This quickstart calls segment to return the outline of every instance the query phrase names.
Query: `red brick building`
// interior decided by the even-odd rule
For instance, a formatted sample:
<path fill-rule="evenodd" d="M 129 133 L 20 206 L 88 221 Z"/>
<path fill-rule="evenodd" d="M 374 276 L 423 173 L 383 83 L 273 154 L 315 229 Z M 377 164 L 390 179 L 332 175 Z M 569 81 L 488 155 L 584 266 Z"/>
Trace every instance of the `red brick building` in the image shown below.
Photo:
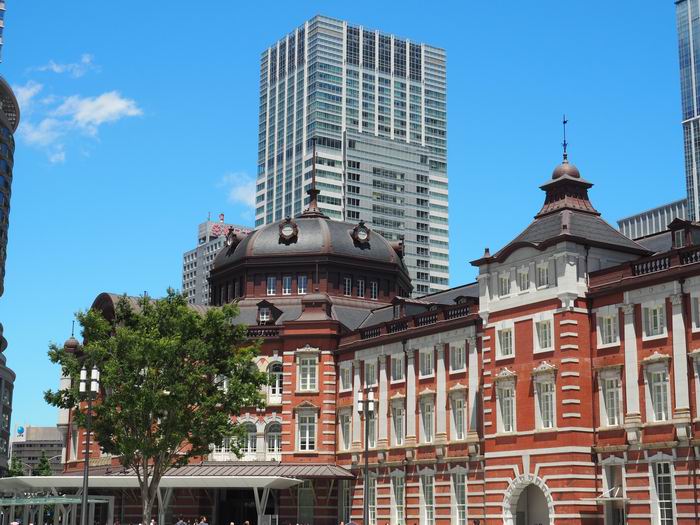
<path fill-rule="evenodd" d="M 242 459 L 234 458 L 227 442 L 212 445 L 211 456 L 165 477 L 159 521 L 207 514 L 211 522 L 312 523 L 362 522 L 364 500 L 368 502 L 370 525 L 438 525 L 683 524 L 700 523 L 698 479 L 700 372 L 700 225 L 677 220 L 662 234 L 634 243 L 602 220 L 587 195 L 591 186 L 565 158 L 542 188 L 546 201 L 529 226 L 508 245 L 473 262 L 479 272 L 477 282 L 413 300 L 400 244 L 393 245 L 365 225 L 331 221 L 317 208 L 314 191 L 309 209 L 299 217 L 260 228 L 242 239 L 231 236 L 216 261 L 210 280 L 214 305 L 236 300 L 251 336 L 264 340 L 257 365 L 275 379 L 267 394 L 268 407 L 238 416 L 249 429 Z M 136 521 L 139 507 L 115 458 L 102 457 L 96 445 L 91 452 L 96 492 L 112 496 L 114 515 L 123 522 Z M 44 481 L 15 479 L 12 487 L 67 487 L 83 465 L 82 435 L 66 414 L 67 476 Z M 373 391 L 377 408 L 366 417 L 360 413 L 359 394 Z M 112 316 L 116 296 L 102 293 L 93 306 Z M 369 478 L 363 476 L 365 427 L 368 431 Z"/>

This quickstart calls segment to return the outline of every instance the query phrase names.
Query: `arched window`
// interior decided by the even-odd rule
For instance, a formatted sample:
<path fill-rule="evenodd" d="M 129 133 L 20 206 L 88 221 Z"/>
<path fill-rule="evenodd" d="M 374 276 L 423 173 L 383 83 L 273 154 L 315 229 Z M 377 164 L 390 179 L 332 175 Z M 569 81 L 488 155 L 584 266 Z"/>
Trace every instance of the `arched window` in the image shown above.
<path fill-rule="evenodd" d="M 266 436 L 267 460 L 281 459 L 281 425 L 278 423 L 272 423 L 267 427 Z"/>
<path fill-rule="evenodd" d="M 248 422 L 245 426 L 245 437 L 241 447 L 241 452 L 243 455 L 244 459 L 255 459 L 257 448 L 257 430 L 254 424 Z"/>
<path fill-rule="evenodd" d="M 273 404 L 281 404 L 282 398 L 282 386 L 283 384 L 282 363 L 273 363 L 269 368 L 270 381 L 268 393 L 268 403 Z"/>

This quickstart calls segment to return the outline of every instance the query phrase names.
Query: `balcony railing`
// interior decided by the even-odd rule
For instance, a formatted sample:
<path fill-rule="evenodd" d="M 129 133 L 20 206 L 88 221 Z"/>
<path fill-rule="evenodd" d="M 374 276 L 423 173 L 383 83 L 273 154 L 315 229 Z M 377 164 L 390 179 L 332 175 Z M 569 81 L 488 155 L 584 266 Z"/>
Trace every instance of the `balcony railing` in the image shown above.
<path fill-rule="evenodd" d="M 279 337 L 280 333 L 280 326 L 250 326 L 248 329 L 248 337 L 253 338 L 274 338 Z"/>

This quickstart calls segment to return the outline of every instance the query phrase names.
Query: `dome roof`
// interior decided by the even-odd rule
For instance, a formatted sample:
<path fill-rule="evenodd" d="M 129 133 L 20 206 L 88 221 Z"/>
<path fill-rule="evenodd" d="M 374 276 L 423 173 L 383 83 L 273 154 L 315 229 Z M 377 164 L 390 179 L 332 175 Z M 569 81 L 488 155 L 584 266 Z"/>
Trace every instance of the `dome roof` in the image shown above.
<path fill-rule="evenodd" d="M 561 164 L 558 165 L 554 170 L 552 174 L 552 179 L 558 179 L 567 176 L 571 178 L 582 178 L 578 169 L 575 165 L 569 163 L 567 157 L 565 156 Z"/>
<path fill-rule="evenodd" d="M 290 238 L 285 238 L 280 227 L 287 223 L 287 219 L 263 226 L 249 234 L 237 246 L 224 247 L 215 259 L 214 269 L 219 270 L 224 267 L 234 265 L 249 258 L 284 258 L 290 256 L 318 256 L 331 255 L 362 260 L 367 262 L 398 266 L 402 271 L 407 272 L 404 262 L 395 249 L 385 238 L 362 224 L 344 222 L 332 220 L 322 215 L 304 214 L 290 221 L 294 228 L 294 235 Z M 369 237 L 363 242 L 358 240 L 355 231 L 364 226 L 369 232 Z"/>

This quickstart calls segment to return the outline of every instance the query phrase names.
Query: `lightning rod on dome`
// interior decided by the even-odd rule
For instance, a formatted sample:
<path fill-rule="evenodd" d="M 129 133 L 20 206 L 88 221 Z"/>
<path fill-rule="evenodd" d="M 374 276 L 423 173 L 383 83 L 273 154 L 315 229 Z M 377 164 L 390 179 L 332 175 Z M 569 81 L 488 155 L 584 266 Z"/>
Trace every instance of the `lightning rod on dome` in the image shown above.
<path fill-rule="evenodd" d="M 563 161 L 566 162 L 568 161 L 568 157 L 567 150 L 568 143 L 566 139 L 566 126 L 568 122 L 568 121 L 565 114 L 564 114 L 562 119 L 563 131 L 563 140 L 562 144 L 563 150 Z"/>

